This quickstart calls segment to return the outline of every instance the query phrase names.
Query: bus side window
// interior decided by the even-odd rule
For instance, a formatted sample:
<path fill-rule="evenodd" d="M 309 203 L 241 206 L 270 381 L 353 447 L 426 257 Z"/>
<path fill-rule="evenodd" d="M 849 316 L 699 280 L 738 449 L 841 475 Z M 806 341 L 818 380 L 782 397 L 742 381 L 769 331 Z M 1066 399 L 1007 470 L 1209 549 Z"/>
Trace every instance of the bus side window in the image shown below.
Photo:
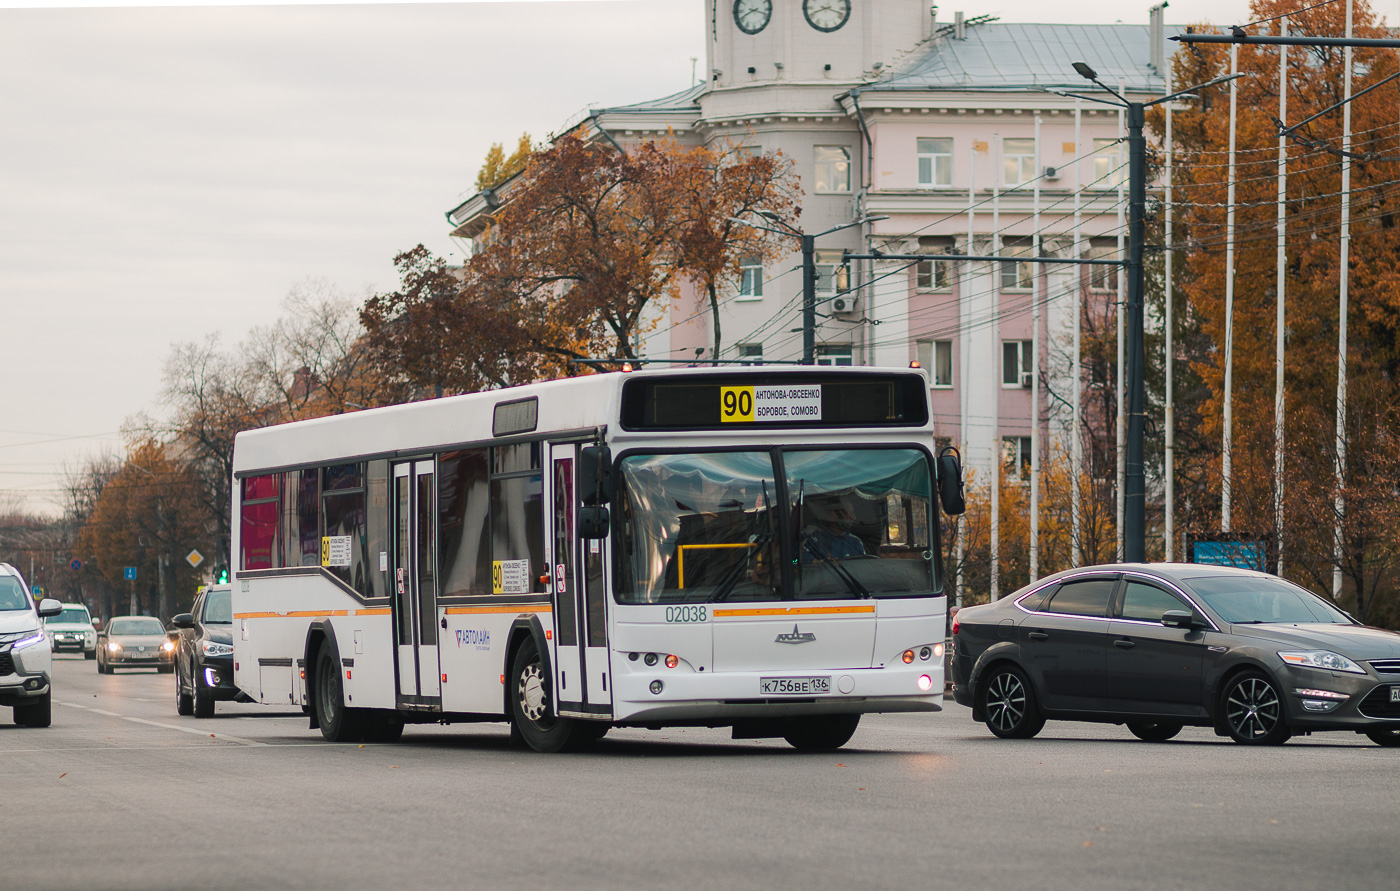
<path fill-rule="evenodd" d="M 444 453 L 439 457 L 438 488 L 440 584 L 442 597 L 492 594 L 492 572 L 489 530 L 490 499 L 489 493 L 488 453 L 485 448 Z"/>

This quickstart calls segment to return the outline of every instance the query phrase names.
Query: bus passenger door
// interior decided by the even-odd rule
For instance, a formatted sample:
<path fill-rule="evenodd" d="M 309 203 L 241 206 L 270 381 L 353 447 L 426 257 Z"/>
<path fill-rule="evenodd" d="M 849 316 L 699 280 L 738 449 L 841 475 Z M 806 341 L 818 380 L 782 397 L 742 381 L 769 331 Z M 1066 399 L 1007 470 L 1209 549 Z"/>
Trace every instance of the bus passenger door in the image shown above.
<path fill-rule="evenodd" d="M 433 461 L 400 462 L 394 466 L 394 613 L 399 704 L 409 706 L 440 707 L 436 588 L 436 492 Z"/>
<path fill-rule="evenodd" d="M 602 609 L 597 601 L 601 594 L 601 548 L 598 541 L 580 540 L 577 523 L 578 495 L 576 485 L 578 443 L 551 444 L 550 461 L 549 543 L 554 624 L 555 652 L 554 665 L 558 707 L 561 714 L 611 716 L 611 710 L 607 682 L 606 627 Z M 592 644 L 599 637 L 593 626 L 596 619 L 604 648 L 600 651 Z"/>

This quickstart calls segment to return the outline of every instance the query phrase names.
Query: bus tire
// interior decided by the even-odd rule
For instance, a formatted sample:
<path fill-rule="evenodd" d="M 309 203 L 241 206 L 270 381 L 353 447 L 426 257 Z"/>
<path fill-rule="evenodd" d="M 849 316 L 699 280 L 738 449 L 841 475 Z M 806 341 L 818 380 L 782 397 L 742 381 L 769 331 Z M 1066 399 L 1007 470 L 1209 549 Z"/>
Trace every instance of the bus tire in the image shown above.
<path fill-rule="evenodd" d="M 390 743 L 397 742 L 402 736 L 405 724 L 404 717 L 394 711 L 374 711 L 364 724 L 363 738 L 365 742 L 382 743 Z"/>
<path fill-rule="evenodd" d="M 553 753 L 580 749 L 596 741 L 600 735 L 586 722 L 554 715 L 553 710 L 551 682 L 544 672 L 539 650 L 532 636 L 526 636 L 518 649 L 512 663 L 510 695 L 513 737 L 517 734 L 533 750 L 543 753 Z"/>
<path fill-rule="evenodd" d="M 860 714 L 842 714 L 838 715 L 810 716 L 793 718 L 787 720 L 783 737 L 793 747 L 802 751 L 829 751 L 837 749 L 846 744 L 854 735 L 860 720 Z"/>
<path fill-rule="evenodd" d="M 362 720 L 358 710 L 347 708 L 344 700 L 339 663 L 330 644 L 323 642 L 318 655 L 315 685 L 315 705 L 319 727 L 324 738 L 331 742 L 355 742 L 363 737 Z"/>

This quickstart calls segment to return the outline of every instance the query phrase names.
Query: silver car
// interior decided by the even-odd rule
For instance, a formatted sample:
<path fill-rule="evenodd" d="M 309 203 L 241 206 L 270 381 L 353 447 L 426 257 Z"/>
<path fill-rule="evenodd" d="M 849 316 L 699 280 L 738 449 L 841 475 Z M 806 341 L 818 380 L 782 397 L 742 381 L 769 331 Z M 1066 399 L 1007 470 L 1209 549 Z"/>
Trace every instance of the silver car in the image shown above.
<path fill-rule="evenodd" d="M 111 674 L 119 667 L 156 667 L 162 674 L 174 671 L 175 645 L 158 619 L 141 616 L 114 617 L 98 636 L 97 649 L 98 670 L 100 674 Z"/>

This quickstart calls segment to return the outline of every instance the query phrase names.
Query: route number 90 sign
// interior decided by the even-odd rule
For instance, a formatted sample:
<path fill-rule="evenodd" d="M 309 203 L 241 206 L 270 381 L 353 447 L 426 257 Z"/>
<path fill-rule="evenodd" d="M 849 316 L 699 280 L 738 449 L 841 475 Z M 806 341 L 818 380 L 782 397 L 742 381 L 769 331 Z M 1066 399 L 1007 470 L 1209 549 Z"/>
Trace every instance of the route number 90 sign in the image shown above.
<path fill-rule="evenodd" d="M 815 384 L 782 386 L 744 386 L 720 388 L 721 423 L 762 423 L 821 420 L 821 386 Z"/>

